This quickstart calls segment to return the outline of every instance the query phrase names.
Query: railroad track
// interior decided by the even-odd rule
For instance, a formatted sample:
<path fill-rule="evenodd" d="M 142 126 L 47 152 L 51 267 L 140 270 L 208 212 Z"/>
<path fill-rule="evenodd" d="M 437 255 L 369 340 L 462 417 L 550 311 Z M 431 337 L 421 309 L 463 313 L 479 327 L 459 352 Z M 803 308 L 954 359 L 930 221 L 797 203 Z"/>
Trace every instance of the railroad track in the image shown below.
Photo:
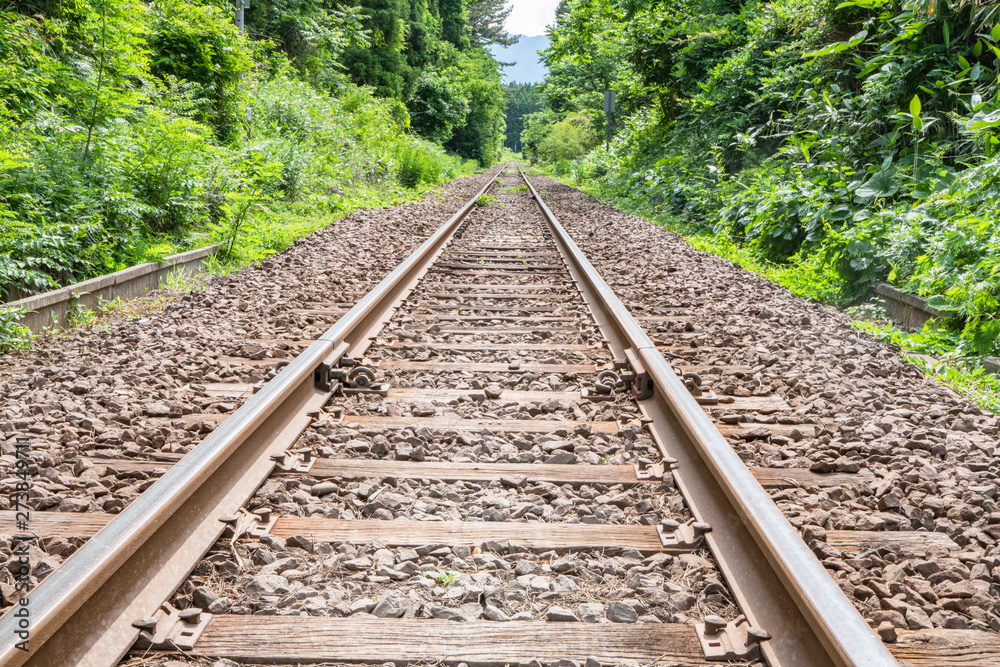
<path fill-rule="evenodd" d="M 473 198 L 354 308 L 312 303 L 305 314 L 337 323 L 315 341 L 256 340 L 260 346 L 290 345 L 304 350 L 260 387 L 228 382 L 204 387 L 209 394 L 248 401 L 235 413 L 178 415 L 172 419 L 215 430 L 189 455 L 157 461 L 114 460 L 101 463 L 121 473 L 159 479 L 118 515 L 33 512 L 33 529 L 45 536 L 87 538 L 86 544 L 30 593 L 31 652 L 5 644 L 0 665 L 113 665 L 127 654 L 220 657 L 248 663 L 395 662 L 444 661 L 474 665 L 572 661 L 695 665 L 764 660 L 770 665 L 892 665 L 894 659 L 771 501 L 761 484 L 776 485 L 779 477 L 747 469 L 699 406 L 698 367 L 671 366 L 575 245 L 524 177 L 507 168 L 484 189 L 512 207 L 530 197 L 538 208 L 508 216 L 504 206 L 477 208 Z M 0 620 L 0 636 L 14 637 L 20 622 L 15 609 Z M 647 322 L 684 322 L 679 308 L 645 318 Z M 773 398 L 747 397 L 746 408 Z"/>

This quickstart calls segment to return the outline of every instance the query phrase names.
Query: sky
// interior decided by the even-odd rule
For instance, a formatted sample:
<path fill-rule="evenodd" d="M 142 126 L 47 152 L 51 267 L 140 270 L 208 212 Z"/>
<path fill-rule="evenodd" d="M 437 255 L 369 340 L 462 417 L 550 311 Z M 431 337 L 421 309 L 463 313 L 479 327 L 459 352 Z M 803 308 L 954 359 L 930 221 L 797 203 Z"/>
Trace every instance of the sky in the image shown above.
<path fill-rule="evenodd" d="M 515 35 L 519 34 L 529 36 L 541 35 L 545 33 L 545 29 L 548 24 L 554 21 L 556 8 L 560 0 L 511 0 L 510 4 L 512 4 L 514 8 L 506 23 L 506 29 L 508 33 Z"/>

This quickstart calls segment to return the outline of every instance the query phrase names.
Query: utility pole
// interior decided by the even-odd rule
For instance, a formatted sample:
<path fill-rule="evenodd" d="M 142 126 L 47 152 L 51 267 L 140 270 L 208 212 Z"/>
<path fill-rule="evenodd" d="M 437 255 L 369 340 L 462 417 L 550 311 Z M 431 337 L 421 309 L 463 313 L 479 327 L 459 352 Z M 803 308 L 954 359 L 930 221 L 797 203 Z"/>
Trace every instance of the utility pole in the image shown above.
<path fill-rule="evenodd" d="M 616 109 L 615 110 L 616 93 L 612 90 L 606 90 L 604 93 L 604 109 L 606 116 L 606 146 L 607 150 L 610 150 L 611 127 L 611 118 Z"/>
<path fill-rule="evenodd" d="M 249 0 L 234 0 L 235 12 L 235 23 L 242 37 L 245 33 L 245 22 L 244 18 L 245 10 L 249 5 Z"/>

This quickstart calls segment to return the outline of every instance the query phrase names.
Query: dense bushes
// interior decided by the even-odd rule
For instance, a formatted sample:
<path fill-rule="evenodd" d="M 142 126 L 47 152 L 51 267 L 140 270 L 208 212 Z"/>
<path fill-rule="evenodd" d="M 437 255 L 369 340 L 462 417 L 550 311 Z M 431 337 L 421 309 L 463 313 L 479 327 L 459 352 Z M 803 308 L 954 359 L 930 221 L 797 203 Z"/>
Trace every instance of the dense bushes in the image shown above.
<path fill-rule="evenodd" d="M 808 294 L 847 303 L 866 298 L 875 282 L 886 280 L 933 299 L 936 306 L 954 314 L 963 352 L 980 354 L 997 350 L 1000 262 L 996 260 L 1000 124 L 1000 32 L 996 7 L 968 2 L 951 3 L 871 1 L 819 2 L 788 0 L 734 4 L 720 0 L 672 3 L 669 10 L 657 5 L 621 5 L 613 0 L 569 0 L 550 36 L 553 45 L 546 56 L 551 75 L 544 87 L 555 119 L 575 111 L 599 118 L 598 82 L 617 91 L 622 116 L 610 152 L 599 146 L 583 159 L 577 172 L 610 194 L 648 201 L 687 229 L 716 235 L 749 250 L 762 260 L 794 268 L 815 281 Z M 522 141 L 541 148 L 543 140 L 527 121 Z M 634 13 L 628 22 L 611 19 L 622 9 Z"/>
<path fill-rule="evenodd" d="M 238 231 L 254 228 L 253 216 L 278 216 L 276 207 L 294 207 L 301 212 L 337 212 L 357 206 L 365 196 L 370 203 L 392 199 L 401 189 L 439 182 L 469 169 L 468 164 L 410 133 L 410 117 L 402 101 L 377 98 L 370 89 L 353 85 L 336 71 L 320 76 L 309 57 L 330 58 L 343 52 L 346 42 L 333 40 L 321 49 L 298 49 L 300 70 L 280 52 L 238 36 L 227 10 L 184 0 L 171 0 L 148 7 L 135 0 L 75 0 L 63 4 L 60 15 L 29 17 L 10 12 L 0 13 L 0 298 L 6 300 L 111 271 L 215 238 L 234 242 Z M 358 28 L 350 12 L 330 12 L 325 34 L 350 34 Z M 488 150 L 475 150 L 475 158 L 488 162 L 494 157 Z"/>

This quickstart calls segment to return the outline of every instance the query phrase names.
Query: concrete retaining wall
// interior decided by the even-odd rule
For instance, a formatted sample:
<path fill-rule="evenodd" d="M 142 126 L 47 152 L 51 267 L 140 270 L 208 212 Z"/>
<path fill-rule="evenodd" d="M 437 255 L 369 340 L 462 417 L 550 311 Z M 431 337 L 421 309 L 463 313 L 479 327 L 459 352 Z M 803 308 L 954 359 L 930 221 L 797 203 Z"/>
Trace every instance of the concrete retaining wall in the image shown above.
<path fill-rule="evenodd" d="M 927 305 L 927 299 L 900 290 L 886 283 L 879 283 L 875 289 L 876 294 L 881 298 L 890 317 L 906 328 L 919 329 L 930 319 L 942 316 L 943 312 Z"/>
<path fill-rule="evenodd" d="M 135 298 L 152 289 L 156 289 L 171 273 L 183 271 L 186 275 L 194 275 L 200 272 L 206 258 L 216 253 L 219 248 L 218 243 L 168 257 L 162 262 L 151 262 L 131 267 L 124 270 L 78 283 L 56 290 L 0 305 L 4 309 L 26 308 L 27 312 L 20 320 L 34 333 L 42 333 L 45 328 L 63 328 L 69 324 L 69 313 L 76 303 L 81 307 L 96 310 L 101 301 L 111 301 L 118 298 L 127 299 Z"/>

